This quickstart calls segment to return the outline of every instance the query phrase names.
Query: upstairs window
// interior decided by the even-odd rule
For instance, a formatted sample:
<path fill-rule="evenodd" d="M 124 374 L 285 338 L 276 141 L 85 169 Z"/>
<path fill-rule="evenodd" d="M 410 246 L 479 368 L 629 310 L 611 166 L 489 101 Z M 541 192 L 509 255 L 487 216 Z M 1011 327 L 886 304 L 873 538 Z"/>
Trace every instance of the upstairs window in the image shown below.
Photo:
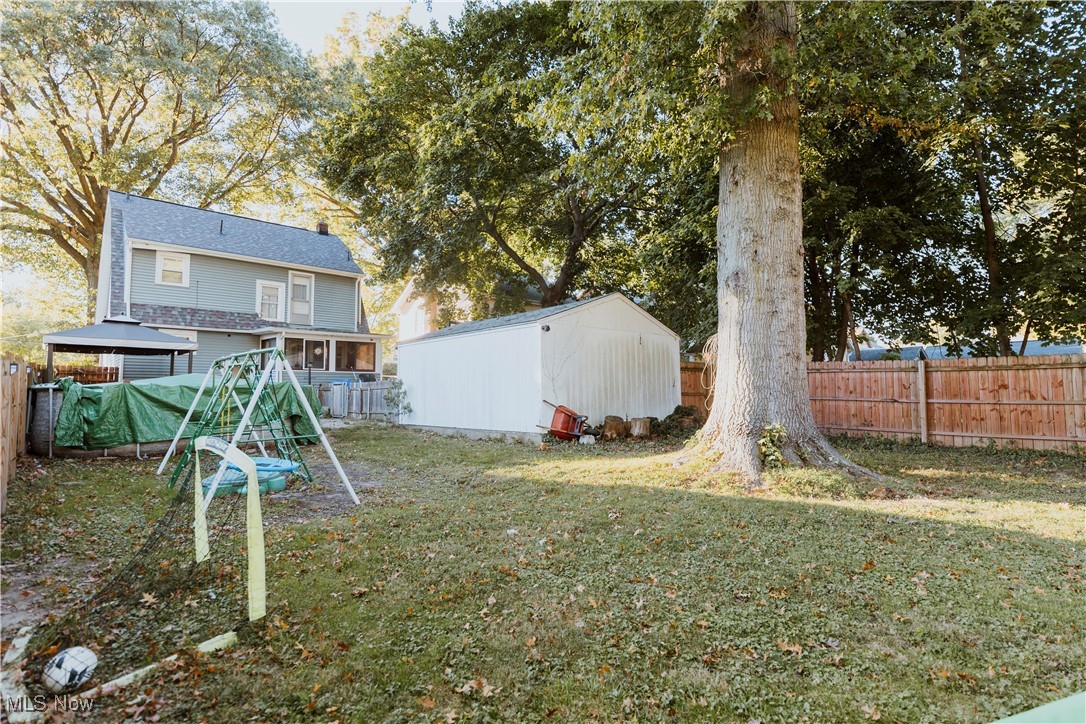
<path fill-rule="evenodd" d="M 283 321 L 284 315 L 283 311 L 284 307 L 285 288 L 283 284 L 278 282 L 258 281 L 256 285 L 256 309 L 259 316 L 264 319 L 274 321 Z"/>
<path fill-rule="evenodd" d="M 155 278 L 156 284 L 188 287 L 189 283 L 190 256 L 186 254 L 162 251 L 156 252 Z"/>
<path fill-rule="evenodd" d="M 292 273 L 290 275 L 290 317 L 289 321 L 291 324 L 312 325 L 313 313 L 313 276 L 308 274 Z"/>

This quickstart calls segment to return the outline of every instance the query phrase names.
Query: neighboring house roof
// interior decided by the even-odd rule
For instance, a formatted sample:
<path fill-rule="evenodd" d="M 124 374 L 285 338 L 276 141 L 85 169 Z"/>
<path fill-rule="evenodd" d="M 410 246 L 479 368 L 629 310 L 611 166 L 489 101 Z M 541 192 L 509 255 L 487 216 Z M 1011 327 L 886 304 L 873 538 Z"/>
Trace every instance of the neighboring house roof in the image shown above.
<path fill-rule="evenodd" d="M 861 348 L 860 353 L 860 361 L 873 361 L 886 359 L 888 355 L 892 356 L 896 354 L 896 359 L 907 360 L 915 360 L 921 357 L 921 352 L 926 350 L 923 346 L 919 345 L 901 347 L 900 350 L 894 350 L 887 348 L 871 348 L 867 349 Z M 848 357 L 850 360 L 854 360 L 855 354 L 854 350 L 849 350 Z"/>
<path fill-rule="evenodd" d="M 110 201 L 114 208 L 123 214 L 125 233 L 130 238 L 188 248 L 198 251 L 239 255 L 287 264 L 296 264 L 354 274 L 362 273 L 343 241 L 333 234 L 324 235 L 310 230 L 118 192 L 110 191 Z"/>
<path fill-rule="evenodd" d="M 946 346 L 934 345 L 930 346 L 914 345 L 895 350 L 884 348 L 861 349 L 861 361 L 871 361 L 885 359 L 897 351 L 901 360 L 931 359 L 943 359 L 968 358 L 973 357 L 973 350 L 968 346 L 962 346 L 960 355 L 950 355 Z M 1027 341 L 1024 356 L 1079 354 L 1086 353 L 1086 345 L 1080 342 L 1064 344 L 1047 342 L 1043 340 Z M 1016 354 L 1021 347 L 1021 340 L 1011 340 L 1011 346 Z M 847 357 L 854 360 L 854 352 L 850 351 Z"/>

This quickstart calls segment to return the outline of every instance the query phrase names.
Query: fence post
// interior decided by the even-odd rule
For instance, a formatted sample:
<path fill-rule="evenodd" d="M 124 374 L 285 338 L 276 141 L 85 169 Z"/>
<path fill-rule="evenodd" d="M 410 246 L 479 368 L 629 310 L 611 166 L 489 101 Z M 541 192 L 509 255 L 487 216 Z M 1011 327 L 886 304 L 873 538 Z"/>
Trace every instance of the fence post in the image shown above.
<path fill-rule="evenodd" d="M 928 421 L 926 380 L 925 363 L 923 359 L 917 359 L 917 392 L 919 416 L 920 434 L 922 443 L 928 443 L 929 439 Z"/>

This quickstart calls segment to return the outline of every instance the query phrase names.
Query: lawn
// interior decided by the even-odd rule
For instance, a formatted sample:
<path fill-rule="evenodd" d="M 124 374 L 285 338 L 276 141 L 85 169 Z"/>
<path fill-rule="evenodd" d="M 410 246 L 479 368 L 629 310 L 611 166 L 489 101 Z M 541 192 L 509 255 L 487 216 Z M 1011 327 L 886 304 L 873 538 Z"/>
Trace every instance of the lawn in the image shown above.
<path fill-rule="evenodd" d="M 100 717 L 136 716 L 224 721 L 293 719 L 350 720 L 652 720 L 674 718 L 729 721 L 990 721 L 1085 689 L 1086 633 L 1083 629 L 1086 457 L 988 449 L 950 449 L 855 439 L 836 441 L 850 458 L 888 477 L 861 483 L 831 475 L 792 471 L 751 494 L 697 466 L 673 467 L 677 443 L 530 446 L 448 438 L 391 428 L 361 426 L 334 432 L 333 442 L 360 490 L 362 507 L 299 508 L 299 502 L 266 498 L 269 616 L 228 652 L 188 657 L 130 691 L 98 701 Z M 27 600 L 30 619 L 53 601 L 73 600 L 99 567 L 124 556 L 124 547 L 102 542 L 132 538 L 164 507 L 166 496 L 149 462 L 59 461 L 24 470 L 12 487 L 3 540 L 5 614 Z M 329 478 L 326 497 L 343 496 Z"/>

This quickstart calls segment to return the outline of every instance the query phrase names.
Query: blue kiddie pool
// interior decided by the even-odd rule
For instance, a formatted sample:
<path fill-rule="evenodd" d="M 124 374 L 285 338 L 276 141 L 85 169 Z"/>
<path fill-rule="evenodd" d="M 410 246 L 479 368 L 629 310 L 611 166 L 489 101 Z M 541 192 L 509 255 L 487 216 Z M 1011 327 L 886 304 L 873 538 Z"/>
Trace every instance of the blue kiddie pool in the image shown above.
<path fill-rule="evenodd" d="M 264 457 L 251 458 L 256 467 L 260 494 L 275 492 L 285 489 L 288 477 L 302 464 L 281 458 Z M 247 475 L 239 468 L 230 462 L 223 473 L 216 491 L 216 496 L 232 494 L 245 494 L 247 490 Z M 202 481 L 205 493 L 210 490 L 214 476 Z"/>

